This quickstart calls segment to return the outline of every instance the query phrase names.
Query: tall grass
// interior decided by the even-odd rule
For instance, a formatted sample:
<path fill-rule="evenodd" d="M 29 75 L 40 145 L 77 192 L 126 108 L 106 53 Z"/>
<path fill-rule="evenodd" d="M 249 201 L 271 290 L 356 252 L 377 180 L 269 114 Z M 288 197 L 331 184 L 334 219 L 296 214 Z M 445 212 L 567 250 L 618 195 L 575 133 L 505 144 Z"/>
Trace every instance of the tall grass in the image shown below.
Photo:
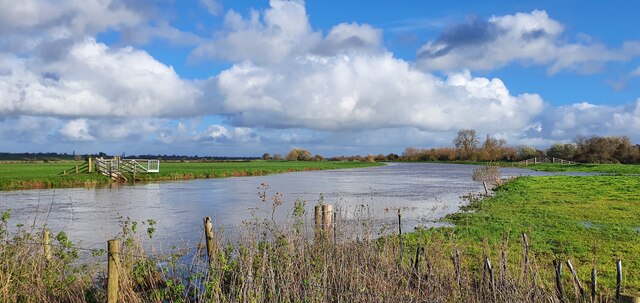
<path fill-rule="evenodd" d="M 141 225 L 128 220 L 122 222 L 122 231 L 118 236 L 121 244 L 119 276 L 120 302 L 525 302 L 559 302 L 553 287 L 552 270 L 538 264 L 535 256 L 531 253 L 526 264 L 522 254 L 514 254 L 507 247 L 508 242 L 497 248 L 484 245 L 470 247 L 460 243 L 451 235 L 433 233 L 423 237 L 405 238 L 402 247 L 397 236 L 376 238 L 368 218 L 358 218 L 350 224 L 339 222 L 336 232 L 340 240 L 326 239 L 322 233 L 314 230 L 303 213 L 304 205 L 298 204 L 289 223 L 277 224 L 271 220 L 258 218 L 247 224 L 234 242 L 227 241 L 223 230 L 218 229 L 214 239 L 215 245 L 214 256 L 209 264 L 202 244 L 194 248 L 186 247 L 169 255 L 157 255 L 148 243 L 155 233 L 153 221 L 145 225 L 146 233 L 138 231 Z M 21 228 L 11 234 L 7 230 L 9 219 L 7 214 L 2 219 L 0 238 L 0 297 L 2 302 L 106 302 L 106 256 L 104 250 L 89 250 L 72 244 L 62 232 L 55 236 L 53 258 L 47 262 L 42 253 L 41 229 Z M 567 300 L 575 301 L 576 297 L 566 283 Z M 493 264 L 492 272 L 485 264 L 486 255 Z M 477 248 L 482 246 L 483 254 L 478 254 Z M 92 254 L 83 258 L 83 252 Z"/>

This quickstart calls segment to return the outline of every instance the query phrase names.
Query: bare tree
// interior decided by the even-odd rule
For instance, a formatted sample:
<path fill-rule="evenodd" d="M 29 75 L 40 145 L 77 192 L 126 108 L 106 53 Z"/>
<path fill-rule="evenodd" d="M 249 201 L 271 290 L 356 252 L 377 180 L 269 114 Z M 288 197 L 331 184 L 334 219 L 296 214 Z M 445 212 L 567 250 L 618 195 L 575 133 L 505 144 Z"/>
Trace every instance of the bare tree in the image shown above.
<path fill-rule="evenodd" d="M 459 159 L 464 160 L 469 160 L 475 158 L 475 151 L 477 150 L 478 140 L 477 135 L 475 130 L 471 129 L 462 129 L 458 131 L 457 137 L 453 140 L 456 147 L 456 152 Z"/>

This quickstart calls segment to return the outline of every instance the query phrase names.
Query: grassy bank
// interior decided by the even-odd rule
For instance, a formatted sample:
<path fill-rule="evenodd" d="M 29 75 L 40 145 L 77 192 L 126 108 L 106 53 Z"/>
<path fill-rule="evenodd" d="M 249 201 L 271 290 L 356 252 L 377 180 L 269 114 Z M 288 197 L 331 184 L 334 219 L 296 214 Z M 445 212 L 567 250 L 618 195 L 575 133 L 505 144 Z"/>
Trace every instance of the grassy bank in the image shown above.
<path fill-rule="evenodd" d="M 543 163 L 541 164 L 535 164 L 529 165 L 523 168 L 541 171 L 554 172 L 590 172 L 612 174 L 618 174 L 622 175 L 633 174 L 640 174 L 640 165 L 628 164 L 579 164 L 565 165 L 557 164 Z"/>
<path fill-rule="evenodd" d="M 618 257 L 622 259 L 625 269 L 624 286 L 627 291 L 640 291 L 640 202 L 640 178 L 632 176 L 552 176 L 548 177 L 522 177 L 498 188 L 495 196 L 472 203 L 462 212 L 448 216 L 447 220 L 454 223 L 456 227 L 411 234 L 407 239 L 413 243 L 424 243 L 435 237 L 452 237 L 470 258 L 477 258 L 485 253 L 495 260 L 500 260 L 502 251 L 506 250 L 511 258 L 521 259 L 523 253 L 521 233 L 528 234 L 531 252 L 535 255 L 536 263 L 546 281 L 553 281 L 552 261 L 571 259 L 583 283 L 590 280 L 590 272 L 593 266 L 598 269 L 601 285 L 611 292 L 615 286 L 615 262 Z M 567 289 L 572 285 L 569 272 L 565 272 Z"/>
<path fill-rule="evenodd" d="M 140 174 L 136 176 L 139 181 L 153 181 L 176 180 L 203 178 L 215 178 L 235 176 L 253 176 L 287 172 L 317 170 L 355 168 L 383 165 L 378 163 L 352 162 L 342 162 L 324 161 L 320 162 L 286 161 L 252 161 L 248 162 L 198 162 L 194 163 L 186 162 L 161 162 L 160 173 L 146 174 Z M 70 162 L 8 163 L 0 163 L 0 190 L 8 190 L 42 188 L 77 187 L 92 186 L 111 183 L 110 179 L 96 173 L 73 173 L 76 164 L 81 165 L 85 163 L 69 161 Z M 62 171 L 72 169 L 68 175 L 61 175 Z"/>

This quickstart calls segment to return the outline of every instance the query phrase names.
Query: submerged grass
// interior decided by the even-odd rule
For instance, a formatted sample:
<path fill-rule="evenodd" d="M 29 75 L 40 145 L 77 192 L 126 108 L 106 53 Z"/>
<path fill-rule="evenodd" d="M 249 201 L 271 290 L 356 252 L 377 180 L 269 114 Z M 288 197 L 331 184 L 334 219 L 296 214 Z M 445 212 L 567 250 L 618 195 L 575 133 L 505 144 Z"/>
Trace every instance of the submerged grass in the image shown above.
<path fill-rule="evenodd" d="M 202 178 L 213 178 L 237 176 L 250 176 L 299 171 L 366 167 L 384 165 L 379 163 L 327 161 L 316 162 L 298 161 L 251 161 L 243 162 L 162 162 L 160 167 L 160 173 L 144 174 L 139 174 L 135 177 L 140 181 L 152 181 L 175 180 Z M 111 183 L 111 179 L 96 173 L 87 173 L 80 170 L 79 174 L 74 174 L 76 165 L 83 166 L 85 162 L 61 161 L 62 162 L 14 163 L 0 163 L 0 190 L 71 187 L 92 186 Z M 70 172 L 65 175 L 60 175 L 65 170 Z"/>

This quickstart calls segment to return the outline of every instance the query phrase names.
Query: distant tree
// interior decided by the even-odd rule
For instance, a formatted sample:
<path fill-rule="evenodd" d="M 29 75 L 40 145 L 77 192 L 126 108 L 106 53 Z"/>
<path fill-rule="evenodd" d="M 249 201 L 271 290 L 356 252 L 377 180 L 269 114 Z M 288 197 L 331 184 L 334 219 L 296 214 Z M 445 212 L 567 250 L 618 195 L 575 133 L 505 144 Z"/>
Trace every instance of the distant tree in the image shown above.
<path fill-rule="evenodd" d="M 453 142 L 456 148 L 456 152 L 459 159 L 464 160 L 471 160 L 475 158 L 475 153 L 477 149 L 478 141 L 477 135 L 475 130 L 471 129 L 462 129 L 458 131 L 458 132 L 456 137 Z"/>
<path fill-rule="evenodd" d="M 533 158 L 538 156 L 538 153 L 536 149 L 532 147 L 528 146 L 520 146 L 516 148 L 516 156 L 518 160 L 523 160 Z"/>
<path fill-rule="evenodd" d="M 638 149 L 630 143 L 629 137 L 623 136 L 617 136 L 605 137 L 595 136 L 589 137 L 579 136 L 574 139 L 576 146 L 574 156 L 574 160 L 581 162 L 596 163 L 632 163 L 638 160 Z"/>
<path fill-rule="evenodd" d="M 572 159 L 576 148 L 574 144 L 563 144 L 557 143 L 555 144 L 554 144 L 548 149 L 546 153 L 547 157 L 553 157 L 563 159 Z"/>
<path fill-rule="evenodd" d="M 394 153 L 390 153 L 386 156 L 386 160 L 389 161 L 398 161 L 400 158 L 400 156 Z"/>
<path fill-rule="evenodd" d="M 380 161 L 386 161 L 386 157 L 382 154 L 378 154 L 377 157 L 376 155 L 374 160 L 379 162 Z"/>
<path fill-rule="evenodd" d="M 502 158 L 502 151 L 504 146 L 506 145 L 506 141 L 504 139 L 500 139 L 492 138 L 488 135 L 487 135 L 485 140 L 480 151 L 480 160 L 487 161 L 494 161 L 498 160 Z"/>
<path fill-rule="evenodd" d="M 264 153 L 261 158 L 264 160 L 271 160 L 272 158 L 270 154 L 268 153 Z"/>
<path fill-rule="evenodd" d="M 313 161 L 319 161 L 317 162 L 324 161 L 324 157 L 322 155 L 318 154 L 317 154 L 313 157 Z"/>
<path fill-rule="evenodd" d="M 456 150 L 453 148 L 447 147 L 443 147 L 445 148 L 438 148 L 434 150 L 434 154 L 435 158 L 439 161 L 452 161 L 456 159 Z"/>
<path fill-rule="evenodd" d="M 287 155 L 287 160 L 292 161 L 308 161 L 312 159 L 312 155 L 311 152 L 305 149 L 301 148 L 293 148 Z"/>
<path fill-rule="evenodd" d="M 272 159 L 275 160 L 285 160 L 285 157 L 281 154 L 277 153 L 273 155 Z"/>
<path fill-rule="evenodd" d="M 375 162 L 375 156 L 371 154 L 368 154 L 365 158 L 364 160 L 367 162 Z"/>

